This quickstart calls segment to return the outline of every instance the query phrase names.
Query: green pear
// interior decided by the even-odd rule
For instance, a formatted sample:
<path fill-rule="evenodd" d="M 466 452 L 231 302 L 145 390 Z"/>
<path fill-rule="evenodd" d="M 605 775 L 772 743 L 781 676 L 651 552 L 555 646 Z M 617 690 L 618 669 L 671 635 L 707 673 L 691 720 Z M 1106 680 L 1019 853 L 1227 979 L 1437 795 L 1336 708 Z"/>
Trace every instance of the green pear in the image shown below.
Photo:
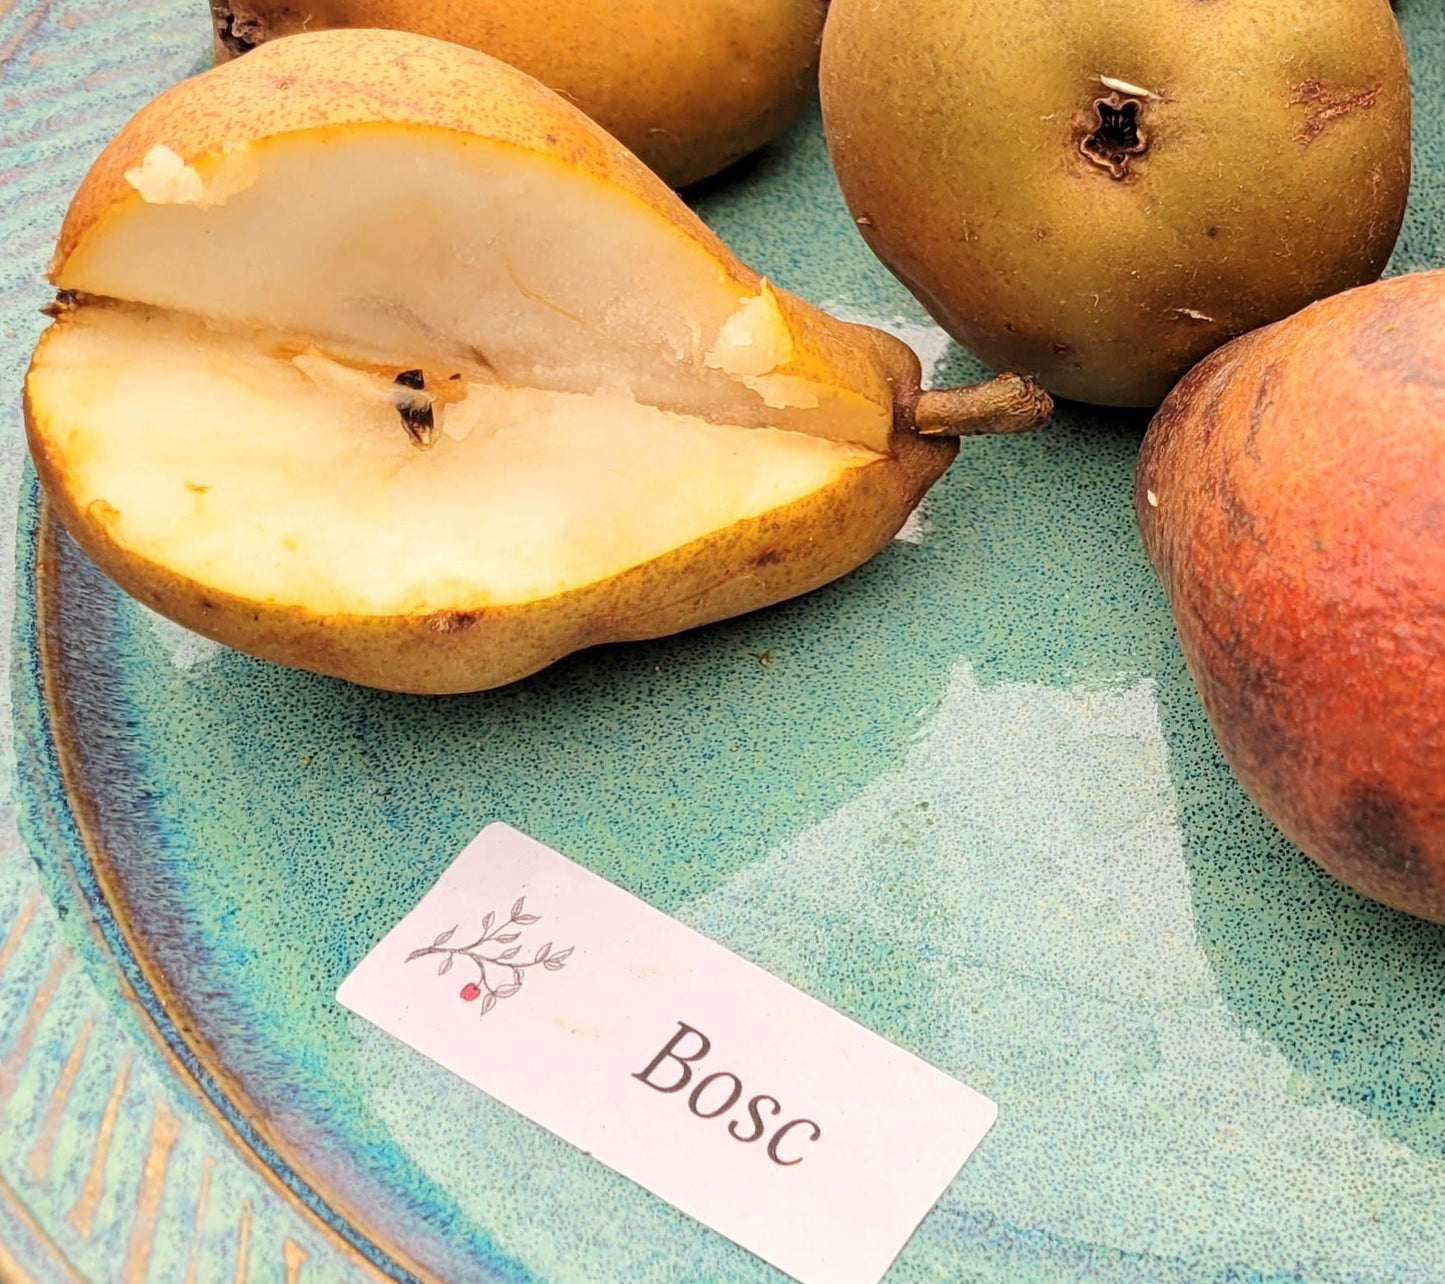
<path fill-rule="evenodd" d="M 1106 405 L 1156 405 L 1186 369 L 1226 340 L 1297 311 L 1316 299 L 1371 281 L 1383 271 L 1402 222 L 1411 171 L 1408 66 L 1388 0 L 917 0 L 833 0 L 824 36 L 821 79 L 825 127 L 844 195 L 867 242 L 954 337 L 991 363 L 1036 374 L 1053 393 Z"/>

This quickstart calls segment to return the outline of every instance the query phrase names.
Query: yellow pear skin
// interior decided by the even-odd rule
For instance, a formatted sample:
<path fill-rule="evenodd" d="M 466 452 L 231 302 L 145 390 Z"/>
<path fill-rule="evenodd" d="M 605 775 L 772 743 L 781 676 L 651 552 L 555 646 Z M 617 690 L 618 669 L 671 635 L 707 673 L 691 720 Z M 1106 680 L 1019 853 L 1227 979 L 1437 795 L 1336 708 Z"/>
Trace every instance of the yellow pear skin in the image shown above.
<path fill-rule="evenodd" d="M 992 364 L 1037 375 L 1057 395 L 1112 406 L 1154 406 L 1194 363 L 1222 343 L 1382 273 L 1402 222 L 1410 175 L 1409 74 L 1396 19 L 1384 0 L 833 0 L 824 41 L 820 87 L 829 146 L 849 208 L 869 245 L 955 338 Z"/>
<path fill-rule="evenodd" d="M 709 177 L 776 138 L 791 124 L 816 89 L 818 51 L 825 10 L 822 0 L 466 0 L 322 0 L 301 9 L 285 0 L 212 0 L 218 59 L 232 57 L 275 37 L 333 28 L 391 28 L 444 39 L 486 52 L 531 74 L 581 108 L 675 187 Z"/>

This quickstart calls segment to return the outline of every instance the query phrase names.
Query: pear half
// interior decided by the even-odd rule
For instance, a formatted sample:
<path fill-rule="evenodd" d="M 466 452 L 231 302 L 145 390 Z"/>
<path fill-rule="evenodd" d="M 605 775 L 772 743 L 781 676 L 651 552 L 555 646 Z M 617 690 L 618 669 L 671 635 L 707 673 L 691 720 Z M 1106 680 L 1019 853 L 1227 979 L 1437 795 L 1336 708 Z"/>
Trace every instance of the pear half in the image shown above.
<path fill-rule="evenodd" d="M 918 359 L 886 334 L 838 322 L 767 283 L 736 260 L 663 183 L 581 113 L 522 73 L 462 47 L 393 31 L 334 31 L 281 39 L 170 90 L 133 117 L 91 168 L 67 212 L 50 275 L 60 293 L 27 375 L 24 406 L 31 452 L 48 499 L 79 543 L 131 595 L 189 628 L 264 658 L 388 689 L 434 693 L 490 688 L 522 677 L 583 646 L 679 631 L 805 592 L 854 568 L 888 541 L 957 450 L 950 433 L 1017 429 L 1047 416 L 1047 399 L 1026 380 L 920 394 Z"/>

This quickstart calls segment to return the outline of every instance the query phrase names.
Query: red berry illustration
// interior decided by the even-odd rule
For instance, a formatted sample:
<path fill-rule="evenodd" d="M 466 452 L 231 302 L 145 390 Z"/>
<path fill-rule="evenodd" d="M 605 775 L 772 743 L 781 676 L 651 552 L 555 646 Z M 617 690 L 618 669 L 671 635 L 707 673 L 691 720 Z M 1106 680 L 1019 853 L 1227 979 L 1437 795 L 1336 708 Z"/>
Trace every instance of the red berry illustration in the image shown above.
<path fill-rule="evenodd" d="M 481 995 L 481 989 L 476 983 L 469 983 L 462 987 L 460 993 L 460 997 L 465 1001 L 470 1002 L 475 1000 Z"/>

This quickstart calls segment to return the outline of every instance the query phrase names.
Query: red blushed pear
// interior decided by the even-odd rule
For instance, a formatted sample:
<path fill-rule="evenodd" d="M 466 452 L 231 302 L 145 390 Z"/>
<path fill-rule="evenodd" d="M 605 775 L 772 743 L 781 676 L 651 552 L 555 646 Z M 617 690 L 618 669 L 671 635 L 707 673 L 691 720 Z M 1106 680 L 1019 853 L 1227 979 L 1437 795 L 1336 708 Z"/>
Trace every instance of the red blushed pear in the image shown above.
<path fill-rule="evenodd" d="M 61 292 L 27 374 L 24 404 L 30 448 L 49 503 L 97 564 L 140 601 L 196 631 L 264 658 L 389 689 L 431 693 L 484 689 L 520 678 L 583 646 L 671 633 L 800 594 L 848 572 L 885 545 L 957 452 L 951 434 L 1026 428 L 1048 415 L 1048 397 L 1026 380 L 1004 377 L 977 388 L 921 393 L 917 357 L 889 335 L 837 321 L 763 280 L 739 261 L 652 172 L 575 108 L 520 71 L 461 46 L 397 32 L 358 29 L 285 37 L 169 90 L 130 121 L 88 172 L 64 220 L 50 277 Z"/>
<path fill-rule="evenodd" d="M 1217 351 L 1191 372 L 1165 402 L 1147 433 L 1138 467 L 1134 504 L 1146 548 L 1172 604 L 1183 649 L 1219 744 L 1241 783 L 1284 832 L 1327 870 L 1363 894 L 1424 918 L 1445 922 L 1445 272 L 1393 279 L 1331 298 Z"/>

